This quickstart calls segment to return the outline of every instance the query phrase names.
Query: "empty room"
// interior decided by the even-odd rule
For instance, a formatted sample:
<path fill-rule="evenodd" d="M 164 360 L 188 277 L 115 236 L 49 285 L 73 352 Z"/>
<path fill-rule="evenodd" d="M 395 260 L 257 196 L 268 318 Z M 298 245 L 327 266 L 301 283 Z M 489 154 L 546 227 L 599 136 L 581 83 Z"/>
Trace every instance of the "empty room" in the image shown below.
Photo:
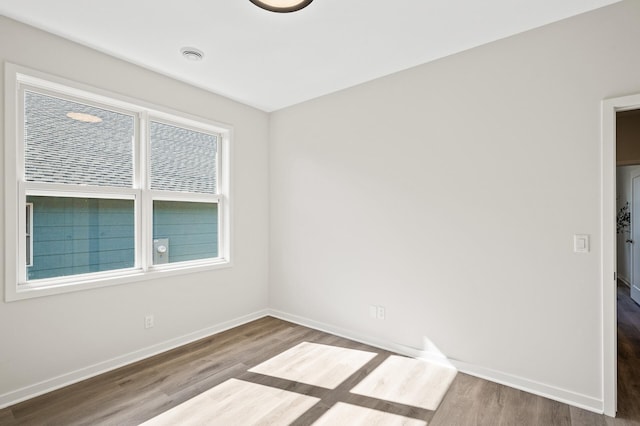
<path fill-rule="evenodd" d="M 0 425 L 313 425 L 640 425 L 640 265 L 634 229 L 634 179 L 640 157 L 640 125 L 625 125 L 640 109 L 640 0 L 459 0 L 312 0 L 156 1 L 0 0 L 0 137 L 2 143 L 0 354 Z"/>

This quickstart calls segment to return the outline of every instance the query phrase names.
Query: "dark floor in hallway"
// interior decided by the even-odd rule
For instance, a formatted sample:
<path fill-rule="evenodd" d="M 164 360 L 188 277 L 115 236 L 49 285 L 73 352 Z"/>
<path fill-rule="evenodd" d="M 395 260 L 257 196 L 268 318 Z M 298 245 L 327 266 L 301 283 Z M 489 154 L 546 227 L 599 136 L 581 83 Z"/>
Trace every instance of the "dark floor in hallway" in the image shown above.
<path fill-rule="evenodd" d="M 640 306 L 631 299 L 629 287 L 619 282 L 617 291 L 618 343 L 618 419 L 624 419 L 640 426 Z"/>

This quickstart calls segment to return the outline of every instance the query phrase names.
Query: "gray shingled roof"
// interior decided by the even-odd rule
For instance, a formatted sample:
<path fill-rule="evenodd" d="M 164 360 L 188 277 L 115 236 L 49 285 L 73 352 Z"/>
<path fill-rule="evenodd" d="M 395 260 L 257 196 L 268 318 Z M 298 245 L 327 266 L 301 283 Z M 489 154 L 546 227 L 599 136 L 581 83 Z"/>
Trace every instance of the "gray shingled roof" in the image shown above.
<path fill-rule="evenodd" d="M 134 133 L 134 118 L 128 115 L 27 91 L 25 95 L 25 176 L 27 181 L 52 183 L 81 184 L 120 187 L 131 187 L 133 182 L 132 141 Z M 151 148 L 151 188 L 161 190 L 206 193 L 216 193 L 216 160 L 215 156 L 217 140 L 215 136 L 161 123 L 152 122 L 150 126 Z M 71 119 L 65 115 L 69 112 L 82 112 L 102 118 L 100 123 L 87 123 Z"/>
<path fill-rule="evenodd" d="M 151 189 L 205 193 L 216 193 L 216 137 L 211 135 L 152 121 L 150 125 L 151 151 Z"/>

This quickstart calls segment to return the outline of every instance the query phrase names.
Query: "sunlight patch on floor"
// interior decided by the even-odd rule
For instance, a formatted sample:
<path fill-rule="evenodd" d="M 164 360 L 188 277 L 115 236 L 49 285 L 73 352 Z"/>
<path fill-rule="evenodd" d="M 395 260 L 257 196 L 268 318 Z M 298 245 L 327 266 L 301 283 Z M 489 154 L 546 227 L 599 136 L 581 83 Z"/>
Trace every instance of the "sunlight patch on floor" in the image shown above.
<path fill-rule="evenodd" d="M 375 353 L 314 343 L 304 342 L 276 356 L 249 370 L 251 372 L 262 374 L 330 389 L 334 389 L 350 376 L 357 371 L 378 354 Z"/>
<path fill-rule="evenodd" d="M 427 361 L 393 355 L 389 357 L 377 368 L 352 389 L 351 393 L 422 408 L 435 411 L 458 372 L 455 368 L 440 364 Z"/>
<path fill-rule="evenodd" d="M 237 425 L 256 425 L 260 424 L 279 425 L 288 425 L 317 403 L 320 399 L 296 393 L 235 379 L 231 379 L 167 411 L 144 423 L 145 426 L 161 426 L 218 425 L 222 426 Z"/>
<path fill-rule="evenodd" d="M 388 426 L 426 426 L 427 422 L 377 410 L 344 403 L 338 402 L 313 424 L 313 426 L 333 426 L 338 425 L 361 426 L 381 425 Z"/>
<path fill-rule="evenodd" d="M 288 425 L 309 412 L 318 403 L 327 403 L 331 406 L 313 425 L 393 425 L 426 426 L 426 421 L 391 413 L 393 407 L 386 405 L 401 404 L 394 408 L 407 415 L 426 416 L 417 409 L 435 411 L 457 374 L 457 370 L 451 366 L 443 363 L 390 355 L 346 394 L 341 391 L 334 391 L 343 396 L 334 404 L 331 397 L 322 399 L 286 390 L 279 388 L 232 378 L 142 424 L 146 426 L 201 425 Z M 315 390 L 334 395 L 326 389 L 334 389 L 376 357 L 378 353 L 307 342 L 302 342 L 247 371 L 293 382 L 302 383 L 324 389 Z M 349 402 L 380 408 L 380 410 L 353 404 Z M 365 396 L 366 404 L 357 400 Z"/>

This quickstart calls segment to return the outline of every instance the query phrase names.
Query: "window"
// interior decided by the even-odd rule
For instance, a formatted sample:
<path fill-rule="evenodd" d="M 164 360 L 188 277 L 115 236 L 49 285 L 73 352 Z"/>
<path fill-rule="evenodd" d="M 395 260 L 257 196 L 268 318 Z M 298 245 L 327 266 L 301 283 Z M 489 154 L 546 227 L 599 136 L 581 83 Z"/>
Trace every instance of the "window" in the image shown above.
<path fill-rule="evenodd" d="M 16 166 L 6 170 L 6 182 L 18 182 L 15 188 L 7 183 L 6 206 L 16 205 L 16 214 L 7 218 L 7 236 L 11 237 L 12 228 L 27 231 L 7 240 L 7 264 L 17 265 L 14 270 L 8 267 L 6 295 L 8 300 L 151 278 L 155 276 L 178 274 L 230 265 L 228 172 L 230 129 L 224 126 L 96 92 L 50 77 L 46 79 L 20 67 L 9 65 L 7 69 L 15 74 L 14 88 L 7 88 L 7 105 L 15 104 L 15 128 L 7 125 L 6 140 L 16 142 L 8 152 Z"/>

